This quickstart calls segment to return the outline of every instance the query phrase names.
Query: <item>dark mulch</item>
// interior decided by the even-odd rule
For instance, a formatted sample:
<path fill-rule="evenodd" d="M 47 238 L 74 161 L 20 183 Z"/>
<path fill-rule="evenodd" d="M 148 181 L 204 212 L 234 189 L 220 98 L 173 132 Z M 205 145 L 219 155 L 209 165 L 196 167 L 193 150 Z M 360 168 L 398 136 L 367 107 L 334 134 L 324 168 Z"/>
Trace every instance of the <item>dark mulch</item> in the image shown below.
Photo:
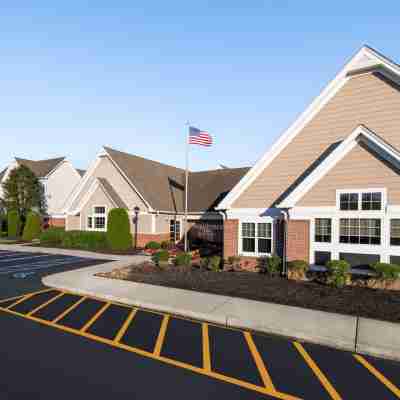
<path fill-rule="evenodd" d="M 314 282 L 306 282 L 289 280 L 278 277 L 274 278 L 253 272 L 221 272 L 201 271 L 195 268 L 186 269 L 177 269 L 173 267 L 166 270 L 162 270 L 147 263 L 145 265 L 130 267 L 121 272 L 117 271 L 107 274 L 101 274 L 109 278 L 122 279 L 149 284 L 157 285 L 250 299 L 265 302 L 270 302 L 325 311 L 384 320 L 395 322 L 400 322 L 400 292 L 349 286 L 342 289 L 333 288 Z"/>

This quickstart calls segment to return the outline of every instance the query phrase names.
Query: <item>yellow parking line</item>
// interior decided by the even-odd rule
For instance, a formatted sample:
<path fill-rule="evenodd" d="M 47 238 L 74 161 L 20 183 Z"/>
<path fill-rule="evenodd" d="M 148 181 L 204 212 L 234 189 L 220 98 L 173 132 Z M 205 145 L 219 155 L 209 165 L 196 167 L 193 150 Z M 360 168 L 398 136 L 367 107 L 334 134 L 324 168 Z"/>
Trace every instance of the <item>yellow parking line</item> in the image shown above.
<path fill-rule="evenodd" d="M 164 316 L 160 329 L 159 333 L 154 350 L 153 354 L 156 356 L 160 356 L 162 347 L 165 337 L 168 324 L 169 320 L 169 315 L 164 315 Z"/>
<path fill-rule="evenodd" d="M 116 335 L 114 339 L 114 342 L 118 342 L 121 340 L 129 326 L 132 320 L 136 314 L 137 310 L 138 309 L 132 309 L 130 313 L 126 319 L 122 326 Z"/>
<path fill-rule="evenodd" d="M 8 302 L 14 300 L 20 299 L 21 298 L 26 296 L 24 295 L 20 295 L 18 296 L 13 297 L 9 298 L 5 298 L 7 299 L 0 300 L 0 307 L 2 303 Z"/>
<path fill-rule="evenodd" d="M 83 296 L 75 303 L 64 311 L 54 319 L 52 321 L 54 324 L 61 320 L 64 317 L 70 312 L 74 309 L 78 307 L 86 298 L 87 297 Z"/>
<path fill-rule="evenodd" d="M 31 320 L 40 324 L 52 327 L 62 331 L 70 333 L 118 348 L 134 353 L 138 355 L 159 361 L 171 365 L 178 367 L 225 382 L 232 384 L 263 394 L 268 395 L 274 398 L 284 400 L 301 400 L 300 398 L 284 393 L 272 391 L 264 387 L 259 386 L 217 373 L 200 368 L 181 362 L 151 353 L 145 351 L 137 348 L 131 347 L 122 343 L 96 336 L 87 332 L 83 332 L 72 328 L 56 324 L 52 322 L 40 319 L 33 316 L 29 316 L 4 308 L 1 310 L 7 313 Z"/>
<path fill-rule="evenodd" d="M 57 299 L 63 296 L 65 294 L 62 292 L 57 295 L 51 298 L 51 299 L 35 308 L 36 309 L 31 310 L 27 315 L 31 315 L 43 308 L 50 304 Z"/>
<path fill-rule="evenodd" d="M 271 390 L 275 391 L 276 390 L 274 386 L 271 378 L 266 368 L 263 360 L 261 356 L 258 351 L 258 350 L 250 333 L 251 332 L 244 332 L 244 336 L 247 342 L 249 348 L 257 367 L 263 382 L 265 386 Z"/>
<path fill-rule="evenodd" d="M 400 399 L 400 389 L 398 388 L 384 376 L 374 367 L 363 357 L 360 355 L 354 355 L 354 356 L 358 362 L 359 362 L 372 374 L 384 385 L 396 396 Z"/>
<path fill-rule="evenodd" d="M 18 300 L 14 303 L 7 307 L 7 309 L 9 309 L 20 303 L 21 303 L 26 300 L 38 294 L 47 292 L 55 289 L 49 288 L 51 289 L 46 289 L 30 293 L 24 296 L 19 300 Z"/>
<path fill-rule="evenodd" d="M 308 365 L 319 380 L 322 385 L 329 394 L 333 400 L 342 400 L 341 396 L 338 393 L 334 388 L 327 378 L 320 369 L 307 352 L 302 345 L 298 342 L 292 342 L 300 354 Z"/>
<path fill-rule="evenodd" d="M 100 309 L 81 329 L 82 332 L 85 332 L 100 316 L 111 304 L 112 303 L 108 302 L 104 304 Z"/>
<path fill-rule="evenodd" d="M 206 323 L 202 323 L 202 329 L 203 359 L 203 366 L 204 370 L 209 371 L 211 371 L 211 365 L 210 346 L 209 339 L 208 324 Z"/>

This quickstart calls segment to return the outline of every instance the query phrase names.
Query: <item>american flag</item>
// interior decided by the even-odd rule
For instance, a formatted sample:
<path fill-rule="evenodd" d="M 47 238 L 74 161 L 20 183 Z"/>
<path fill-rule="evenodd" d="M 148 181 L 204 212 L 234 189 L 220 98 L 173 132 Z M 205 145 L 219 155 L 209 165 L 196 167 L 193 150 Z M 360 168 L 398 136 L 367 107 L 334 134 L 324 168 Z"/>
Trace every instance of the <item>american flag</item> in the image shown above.
<path fill-rule="evenodd" d="M 189 127 L 189 144 L 196 144 L 208 147 L 210 147 L 213 143 L 211 135 L 207 132 L 205 131 L 201 131 L 201 130 L 194 127 Z"/>

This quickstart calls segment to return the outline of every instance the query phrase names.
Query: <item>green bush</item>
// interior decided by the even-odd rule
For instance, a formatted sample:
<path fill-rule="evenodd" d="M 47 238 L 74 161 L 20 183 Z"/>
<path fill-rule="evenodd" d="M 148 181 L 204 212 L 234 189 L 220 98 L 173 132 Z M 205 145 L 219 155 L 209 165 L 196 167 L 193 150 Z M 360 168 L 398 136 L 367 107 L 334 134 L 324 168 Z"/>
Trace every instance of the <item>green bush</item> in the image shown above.
<path fill-rule="evenodd" d="M 326 263 L 327 271 L 327 280 L 330 285 L 340 288 L 345 286 L 350 278 L 350 265 L 347 261 L 343 260 L 331 260 Z"/>
<path fill-rule="evenodd" d="M 168 251 L 164 250 L 160 250 L 152 255 L 152 260 L 155 264 L 159 266 L 161 262 L 162 263 L 165 263 L 169 261 L 169 255 Z"/>
<path fill-rule="evenodd" d="M 221 257 L 215 255 L 210 258 L 210 262 L 209 265 L 212 271 L 216 272 L 220 271 Z"/>
<path fill-rule="evenodd" d="M 201 269 L 206 270 L 208 269 L 210 262 L 210 258 L 206 257 L 204 257 L 200 259 L 200 265 Z"/>
<path fill-rule="evenodd" d="M 288 263 L 288 268 L 289 270 L 305 272 L 309 267 L 309 263 L 303 260 L 294 260 L 289 262 Z"/>
<path fill-rule="evenodd" d="M 61 245 L 63 239 L 66 232 L 65 232 L 64 228 L 54 227 L 48 229 L 43 231 L 40 235 L 40 241 L 41 245 L 48 245 L 57 246 Z"/>
<path fill-rule="evenodd" d="M 377 273 L 378 279 L 385 280 L 389 280 L 387 281 L 398 279 L 400 278 L 400 265 L 385 263 L 378 262 L 376 263 L 371 265 L 371 268 Z"/>
<path fill-rule="evenodd" d="M 173 248 L 174 247 L 174 243 L 168 240 L 164 240 L 166 241 L 162 241 L 160 246 L 161 246 L 162 249 L 168 250 Z"/>
<path fill-rule="evenodd" d="M 227 263 L 234 266 L 238 266 L 240 265 L 241 257 L 237 256 L 229 256 L 227 260 L 229 262 Z"/>
<path fill-rule="evenodd" d="M 190 266 L 192 258 L 191 254 L 183 252 L 178 254 L 177 255 L 174 261 L 176 266 Z"/>
<path fill-rule="evenodd" d="M 129 218 L 128 214 L 126 210 L 122 208 L 114 208 L 108 213 L 107 232 L 107 239 L 109 246 L 112 250 L 118 250 L 120 251 L 127 250 L 132 247 L 132 236 L 130 230 L 130 225 Z"/>
<path fill-rule="evenodd" d="M 41 229 L 41 221 L 40 217 L 37 213 L 31 212 L 30 212 L 27 217 L 22 237 L 24 241 L 31 241 L 40 237 Z"/>
<path fill-rule="evenodd" d="M 7 217 L 8 219 L 8 237 L 11 238 L 17 238 L 20 234 L 20 228 L 21 222 L 20 217 L 18 211 L 14 210 L 10 210 Z"/>
<path fill-rule="evenodd" d="M 108 243 L 107 236 L 106 232 L 79 231 L 67 231 L 63 236 L 61 246 L 67 248 L 89 250 L 103 250 L 109 248 Z"/>
<path fill-rule="evenodd" d="M 281 259 L 280 257 L 276 255 L 271 255 L 273 256 L 267 256 L 259 257 L 258 261 L 258 265 L 260 273 L 267 273 L 271 276 L 275 276 L 275 275 L 279 274 L 281 267 Z"/>
<path fill-rule="evenodd" d="M 160 243 L 159 243 L 155 241 L 152 241 L 148 242 L 145 246 L 146 249 L 157 250 L 161 248 L 161 247 Z"/>

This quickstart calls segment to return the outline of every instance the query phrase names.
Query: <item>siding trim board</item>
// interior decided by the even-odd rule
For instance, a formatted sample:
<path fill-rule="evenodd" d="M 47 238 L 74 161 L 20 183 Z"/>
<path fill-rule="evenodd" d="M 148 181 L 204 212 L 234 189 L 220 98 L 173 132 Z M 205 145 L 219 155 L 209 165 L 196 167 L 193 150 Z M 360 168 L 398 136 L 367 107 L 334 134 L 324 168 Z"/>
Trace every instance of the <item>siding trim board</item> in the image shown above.
<path fill-rule="evenodd" d="M 303 129 L 323 108 L 348 81 L 352 78 L 348 75 L 352 71 L 359 70 L 366 67 L 377 66 L 383 67 L 391 73 L 386 74 L 388 79 L 392 77 L 397 79 L 400 75 L 400 66 L 368 46 L 363 46 L 349 61 L 321 93 L 299 117 L 294 122 L 241 180 L 235 186 L 225 198 L 218 206 L 219 210 L 230 209 L 239 198 L 273 161 Z"/>

